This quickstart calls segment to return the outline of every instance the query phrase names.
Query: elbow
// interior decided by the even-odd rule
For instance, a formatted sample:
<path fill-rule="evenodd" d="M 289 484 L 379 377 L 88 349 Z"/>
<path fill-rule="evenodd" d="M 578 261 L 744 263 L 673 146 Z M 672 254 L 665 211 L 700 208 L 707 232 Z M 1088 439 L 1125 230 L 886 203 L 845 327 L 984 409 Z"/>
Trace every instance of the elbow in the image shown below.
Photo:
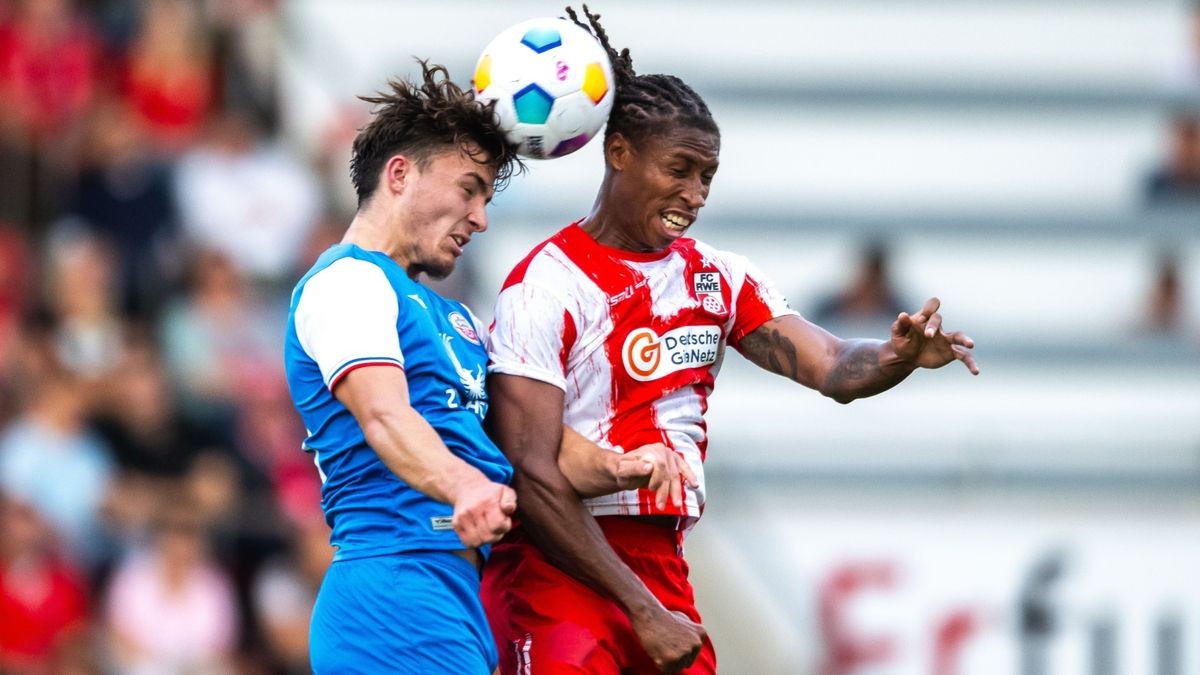
<path fill-rule="evenodd" d="M 840 404 L 846 405 L 858 399 L 857 397 L 845 392 L 821 392 L 827 397 Z"/>
<path fill-rule="evenodd" d="M 562 509 L 565 502 L 573 498 L 578 499 L 577 492 L 558 469 L 557 465 L 543 462 L 520 461 L 513 464 L 514 474 L 512 486 L 517 493 L 522 510 L 537 521 L 544 515 L 551 517 Z"/>

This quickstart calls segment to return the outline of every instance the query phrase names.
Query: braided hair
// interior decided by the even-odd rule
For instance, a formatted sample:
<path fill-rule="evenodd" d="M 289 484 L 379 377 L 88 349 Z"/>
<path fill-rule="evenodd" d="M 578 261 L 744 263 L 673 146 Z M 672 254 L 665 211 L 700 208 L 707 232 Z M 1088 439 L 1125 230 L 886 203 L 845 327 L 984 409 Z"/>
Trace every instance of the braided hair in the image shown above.
<path fill-rule="evenodd" d="M 613 133 L 620 133 L 635 144 L 654 134 L 661 134 L 664 127 L 683 127 L 699 129 L 719 136 L 719 129 L 706 103 L 691 87 L 674 75 L 658 74 L 639 75 L 634 71 L 628 47 L 618 52 L 611 44 L 607 34 L 600 22 L 600 15 L 592 13 L 585 3 L 582 7 L 587 23 L 581 21 L 573 8 L 568 6 L 565 10 L 572 21 L 596 37 L 609 56 L 616 81 L 616 97 L 607 123 L 605 142 Z"/>
<path fill-rule="evenodd" d="M 419 168 L 425 169 L 436 154 L 461 148 L 470 152 L 471 143 L 477 147 L 471 158 L 495 170 L 494 190 L 502 190 L 514 173 L 520 173 L 524 166 L 494 115 L 494 101 L 481 106 L 470 88 L 464 90 L 450 80 L 446 67 L 418 59 L 423 73 L 419 81 L 389 80 L 390 93 L 358 97 L 363 101 L 376 105 L 371 121 L 360 130 L 353 144 L 350 172 L 360 208 L 369 201 L 377 186 L 380 172 L 391 157 L 398 153 L 410 155 Z"/>

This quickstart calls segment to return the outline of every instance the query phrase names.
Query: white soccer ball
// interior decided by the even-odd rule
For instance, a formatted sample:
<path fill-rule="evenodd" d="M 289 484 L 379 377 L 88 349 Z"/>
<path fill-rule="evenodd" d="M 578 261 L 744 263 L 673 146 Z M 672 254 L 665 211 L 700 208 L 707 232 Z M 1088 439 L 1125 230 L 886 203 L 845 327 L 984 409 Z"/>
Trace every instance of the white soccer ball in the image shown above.
<path fill-rule="evenodd" d="M 596 38 L 572 21 L 554 18 L 535 18 L 510 27 L 493 39 L 482 52 L 475 69 L 473 84 L 478 101 L 496 101 L 495 109 L 508 138 L 523 156 L 540 159 L 560 157 L 580 148 L 597 135 L 607 120 L 615 97 L 612 67 L 607 54 Z"/>

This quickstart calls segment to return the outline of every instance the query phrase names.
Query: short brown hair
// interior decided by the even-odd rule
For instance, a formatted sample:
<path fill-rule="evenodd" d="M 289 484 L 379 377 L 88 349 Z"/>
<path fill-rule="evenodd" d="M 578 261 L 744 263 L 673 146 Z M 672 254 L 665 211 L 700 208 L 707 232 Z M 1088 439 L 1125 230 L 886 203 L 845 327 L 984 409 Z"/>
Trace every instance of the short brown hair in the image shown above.
<path fill-rule="evenodd" d="M 515 153 L 515 147 L 507 141 L 493 110 L 494 102 L 483 104 L 477 101 L 471 89 L 464 90 L 450 80 L 446 67 L 419 60 L 422 70 L 421 83 L 404 80 L 389 80 L 390 94 L 359 98 L 377 106 L 369 123 L 360 130 L 354 141 L 349 174 L 356 191 L 360 208 L 368 202 L 377 186 L 380 172 L 391 157 L 397 154 L 409 155 L 422 169 L 435 154 L 473 144 L 478 147 L 478 161 L 495 169 L 495 190 L 503 189 L 512 175 L 525 167 Z"/>

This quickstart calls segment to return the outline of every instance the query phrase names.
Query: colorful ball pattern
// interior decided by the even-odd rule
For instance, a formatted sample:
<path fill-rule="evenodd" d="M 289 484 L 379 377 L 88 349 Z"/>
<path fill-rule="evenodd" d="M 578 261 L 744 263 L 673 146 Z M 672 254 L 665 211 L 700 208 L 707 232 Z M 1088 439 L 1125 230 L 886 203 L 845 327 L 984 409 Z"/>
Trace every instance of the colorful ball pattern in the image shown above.
<path fill-rule="evenodd" d="M 540 159 L 560 157 L 579 149 L 597 135 L 607 120 L 614 99 L 612 66 L 603 47 L 589 32 L 568 20 L 553 18 L 535 18 L 508 28 L 491 41 L 483 51 L 476 65 L 473 84 L 477 98 L 482 101 L 496 101 L 496 112 L 508 138 L 523 156 Z"/>

